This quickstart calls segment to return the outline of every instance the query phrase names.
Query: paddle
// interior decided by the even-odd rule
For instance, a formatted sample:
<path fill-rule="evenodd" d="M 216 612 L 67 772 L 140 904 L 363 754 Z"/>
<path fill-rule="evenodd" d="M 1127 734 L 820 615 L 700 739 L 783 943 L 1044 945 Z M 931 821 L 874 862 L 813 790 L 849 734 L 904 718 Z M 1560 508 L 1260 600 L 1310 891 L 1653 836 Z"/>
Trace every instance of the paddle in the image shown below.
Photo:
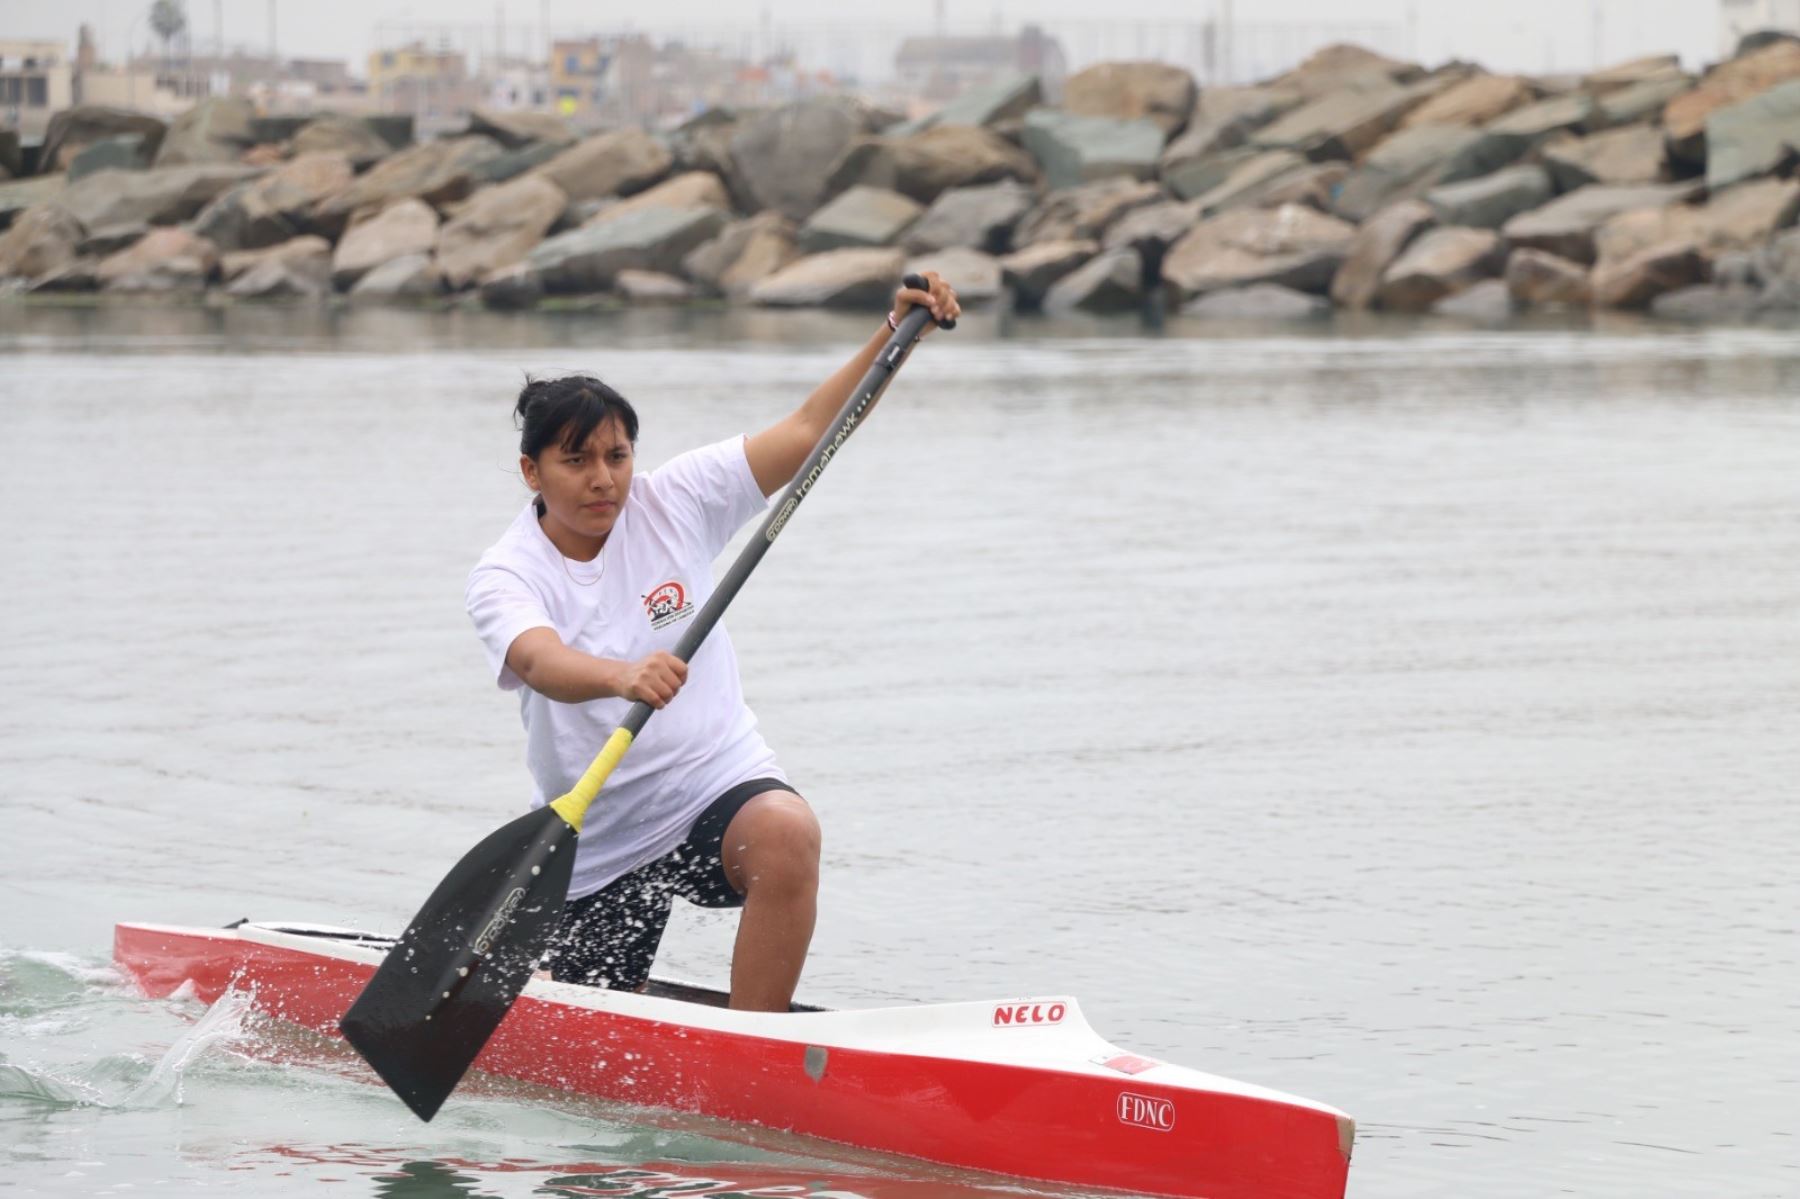
<path fill-rule="evenodd" d="M 648 704 L 636 702 L 576 785 L 562 797 L 499 828 L 462 858 L 428 898 L 339 1024 L 344 1036 L 420 1119 L 429 1121 L 456 1086 L 530 978 L 557 927 L 568 892 L 577 840 L 586 810 L 653 711 Z M 931 317 L 927 308 L 914 307 L 906 315 L 792 481 L 691 624 L 673 653 L 686 662 L 692 657 L 837 452 L 887 386 Z M 905 285 L 925 289 L 924 279 L 909 274 Z"/>

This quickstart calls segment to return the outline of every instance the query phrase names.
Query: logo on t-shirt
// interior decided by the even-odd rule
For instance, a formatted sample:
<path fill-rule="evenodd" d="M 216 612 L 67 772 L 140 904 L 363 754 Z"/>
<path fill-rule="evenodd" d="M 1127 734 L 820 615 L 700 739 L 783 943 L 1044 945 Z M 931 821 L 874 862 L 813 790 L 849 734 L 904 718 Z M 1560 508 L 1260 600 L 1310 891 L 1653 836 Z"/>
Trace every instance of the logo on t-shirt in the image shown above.
<path fill-rule="evenodd" d="M 695 607 L 688 598 L 684 588 L 679 581 L 671 580 L 656 587 L 643 599 L 652 628 L 657 631 L 691 616 Z"/>

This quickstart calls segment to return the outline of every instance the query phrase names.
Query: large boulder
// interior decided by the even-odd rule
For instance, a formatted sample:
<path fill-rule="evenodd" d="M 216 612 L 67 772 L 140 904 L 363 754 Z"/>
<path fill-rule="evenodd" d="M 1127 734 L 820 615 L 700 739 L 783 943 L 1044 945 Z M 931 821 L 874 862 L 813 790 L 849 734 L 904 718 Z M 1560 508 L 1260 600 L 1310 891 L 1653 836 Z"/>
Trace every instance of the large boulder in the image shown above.
<path fill-rule="evenodd" d="M 1709 188 L 1718 190 L 1760 175 L 1775 173 L 1800 159 L 1800 79 L 1771 88 L 1741 103 L 1715 111 L 1706 121 L 1707 163 L 1706 177 Z"/>
<path fill-rule="evenodd" d="M 534 143 L 567 145 L 577 141 L 577 135 L 564 119 L 551 113 L 515 110 L 505 111 L 477 108 L 470 113 L 467 133 L 489 137 L 508 150 L 516 150 Z"/>
<path fill-rule="evenodd" d="M 955 288 L 959 302 L 965 309 L 985 306 L 998 300 L 1004 292 L 1003 274 L 997 257 L 979 250 L 966 247 L 954 247 L 920 254 L 909 259 L 903 268 L 906 274 L 925 274 L 931 271 L 950 281 Z"/>
<path fill-rule="evenodd" d="M 251 126 L 256 115 L 254 106 L 247 98 L 223 96 L 203 99 L 176 119 L 167 129 L 156 155 L 155 165 L 160 168 L 183 166 L 236 164 L 242 152 L 256 142 Z"/>
<path fill-rule="evenodd" d="M 1375 90 L 1418 78 L 1423 73 L 1418 66 L 1390 58 L 1356 45 L 1341 43 L 1328 46 L 1316 52 L 1298 66 L 1272 81 L 1273 86 L 1296 93 L 1308 101 L 1349 88 Z"/>
<path fill-rule="evenodd" d="M 1516 136 L 1534 144 L 1555 134 L 1581 130 L 1591 118 L 1595 107 L 1594 97 L 1580 91 L 1553 96 L 1513 110 L 1487 124 L 1484 129 L 1489 133 Z"/>
<path fill-rule="evenodd" d="M 0 238 L 0 279 L 11 277 L 38 278 L 66 266 L 75 259 L 84 236 L 82 225 L 60 205 L 48 202 L 26 210 Z"/>
<path fill-rule="evenodd" d="M 542 282 L 525 264 L 519 263 L 502 269 L 485 278 L 479 289 L 480 301 L 485 308 L 503 311 L 516 311 L 534 307 L 545 295 Z"/>
<path fill-rule="evenodd" d="M 155 148 L 142 133 L 124 133 L 102 138 L 89 144 L 73 155 L 68 162 L 67 179 L 71 183 L 97 171 L 107 169 L 130 170 L 148 170 L 155 154 Z"/>
<path fill-rule="evenodd" d="M 59 112 L 52 116 L 46 128 L 39 156 L 38 173 L 45 174 L 66 170 L 79 153 L 96 142 L 123 135 L 136 135 L 142 138 L 141 148 L 153 161 L 167 130 L 165 122 L 153 116 L 131 110 L 98 105 L 79 105 Z"/>
<path fill-rule="evenodd" d="M 1708 158 L 1706 128 L 1713 113 L 1739 104 L 1774 87 L 1800 77 L 1800 41 L 1777 41 L 1715 67 L 1696 87 L 1671 99 L 1663 110 L 1663 124 L 1668 134 L 1670 154 L 1681 160 L 1698 163 Z"/>
<path fill-rule="evenodd" d="M 1178 197 L 1191 200 L 1217 184 L 1223 177 L 1216 164 L 1225 153 L 1243 145 L 1250 133 L 1298 105 L 1297 95 L 1261 88 L 1216 88 L 1205 92 L 1186 130 L 1165 147 L 1157 165 L 1160 178 Z"/>
<path fill-rule="evenodd" d="M 212 244 L 185 229 L 167 227 L 155 229 L 131 246 L 102 260 L 96 268 L 96 281 L 103 289 L 116 292 L 202 291 L 217 270 L 219 257 Z"/>
<path fill-rule="evenodd" d="M 321 153 L 300 156 L 258 178 L 239 184 L 213 200 L 195 219 L 194 229 L 224 252 L 271 246 L 291 239 L 307 227 L 307 216 L 321 200 L 346 188 L 354 174 L 350 160 L 339 153 Z"/>
<path fill-rule="evenodd" d="M 938 110 L 925 117 L 887 130 L 891 136 L 904 136 L 941 125 L 961 125 L 990 128 L 1003 123 L 1019 119 L 1043 102 L 1042 90 L 1038 75 L 1009 72 L 989 82 L 969 88 Z"/>
<path fill-rule="evenodd" d="M 1700 284 L 1660 294 L 1651 300 L 1650 309 L 1653 316 L 1664 319 L 1694 323 L 1741 320 L 1754 314 L 1759 306 L 1757 294 L 1751 290 L 1718 285 Z"/>
<path fill-rule="evenodd" d="M 1408 86 L 1389 85 L 1367 89 L 1349 89 L 1327 94 L 1256 131 L 1250 138 L 1252 144 L 1269 149 L 1287 149 L 1317 161 L 1329 159 L 1357 161 L 1387 135 L 1412 111 L 1444 89 L 1441 82 L 1429 80 Z"/>
<path fill-rule="evenodd" d="M 1434 188 L 1424 196 L 1440 222 L 1446 225 L 1499 229 L 1514 217 L 1547 204 L 1557 192 L 1549 171 L 1540 165 L 1526 164 L 1505 169 L 1486 176 Z"/>
<path fill-rule="evenodd" d="M 1196 157 L 1185 158 L 1173 162 L 1166 156 L 1158 168 L 1164 185 L 1177 198 L 1187 200 L 1198 199 L 1224 183 L 1249 163 L 1266 155 L 1290 155 L 1289 151 L 1264 151 L 1252 146 L 1242 145 Z"/>
<path fill-rule="evenodd" d="M 1653 247 L 1677 241 L 1692 241 L 1708 257 L 1752 250 L 1765 244 L 1800 217 L 1800 180 L 1766 179 L 1743 184 L 1713 196 L 1700 207 L 1680 204 L 1627 211 L 1607 220 L 1595 234 L 1596 258 L 1603 264 L 1620 262 Z"/>
<path fill-rule="evenodd" d="M 1116 175 L 1139 180 L 1154 179 L 1164 144 L 1164 131 L 1150 119 L 1118 120 L 1110 118 L 1074 116 L 1048 109 L 1037 109 L 1026 116 L 1022 137 L 1024 147 L 1039 164 L 1052 188 L 1068 188 Z"/>
<path fill-rule="evenodd" d="M 354 304 L 418 304 L 436 299 L 443 291 L 442 276 L 430 254 L 416 252 L 398 256 L 383 263 L 364 274 L 350 290 L 349 299 Z"/>
<path fill-rule="evenodd" d="M 1698 189 L 1692 184 L 1621 186 L 1593 185 L 1562 196 L 1543 206 L 1514 217 L 1502 227 L 1506 239 L 1516 246 L 1531 246 L 1580 262 L 1591 263 L 1595 257 L 1594 237 L 1597 230 L 1610 218 L 1633 209 L 1661 207 L 1691 199 Z"/>
<path fill-rule="evenodd" d="M 727 224 L 727 216 L 716 208 L 702 206 L 682 209 L 652 208 L 632 212 L 616 220 L 579 228 L 541 242 L 525 259 L 527 267 L 538 275 L 547 291 L 554 293 L 591 293 L 609 289 L 620 270 L 632 269 L 674 273 L 688 254 L 718 234 Z"/>
<path fill-rule="evenodd" d="M 1105 62 L 1085 69 L 1068 78 L 1063 85 L 1062 110 L 1072 115 L 1127 121 L 1146 119 L 1159 127 L 1165 140 L 1185 128 L 1194 109 L 1197 89 L 1192 76 L 1186 69 L 1169 63 L 1140 61 L 1136 62 Z"/>
<path fill-rule="evenodd" d="M 897 191 L 927 205 L 947 190 L 1009 180 L 1035 183 L 1040 173 L 1029 155 L 992 131 L 970 126 L 940 126 L 903 138 L 858 138 L 832 168 L 824 194 L 833 195 L 858 185 Z"/>
<path fill-rule="evenodd" d="M 324 239 L 309 235 L 260 253 L 252 252 L 256 260 L 246 265 L 241 260 L 232 266 L 240 268 L 227 277 L 225 266 L 221 266 L 221 277 L 226 279 L 226 293 L 235 298 L 258 299 L 319 299 L 331 294 L 331 249 Z"/>
<path fill-rule="evenodd" d="M 1261 283 L 1273 283 L 1320 295 L 1328 293 L 1337 270 L 1346 257 L 1357 230 L 1347 222 L 1300 205 L 1287 205 L 1273 209 L 1235 209 L 1202 222 L 1171 247 L 1162 264 L 1162 276 L 1180 300 L 1212 291 Z"/>
<path fill-rule="evenodd" d="M 1044 295 L 1041 306 L 1048 313 L 1086 312 L 1101 313 L 1126 312 L 1142 309 L 1145 302 L 1144 266 L 1137 253 L 1128 247 L 1106 250 L 1056 282 Z"/>
<path fill-rule="evenodd" d="M 1386 269 L 1419 234 L 1432 227 L 1436 220 L 1432 208 L 1417 200 L 1403 200 L 1376 214 L 1360 226 L 1348 246 L 1346 256 L 1332 283 L 1331 298 L 1338 306 L 1352 310 L 1366 309 L 1372 305 Z"/>
<path fill-rule="evenodd" d="M 896 191 L 858 185 L 844 192 L 818 210 L 800 227 L 798 243 L 803 254 L 815 254 L 837 249 L 893 245 L 924 210 L 917 202 Z"/>
<path fill-rule="evenodd" d="M 1032 188 L 1010 180 L 992 184 L 953 189 L 943 192 L 904 234 L 903 245 L 912 253 L 922 253 L 960 247 L 978 249 L 990 254 L 1004 253 L 1010 245 L 1013 229 L 1037 201 Z"/>
<path fill-rule="evenodd" d="M 1643 122 L 1656 122 L 1670 101 L 1693 87 L 1693 80 L 1684 74 L 1677 73 L 1648 79 L 1600 97 L 1587 126 L 1592 129 L 1603 129 Z"/>
<path fill-rule="evenodd" d="M 1041 242 L 1079 240 L 1098 240 L 1113 222 L 1134 209 L 1162 201 L 1165 195 L 1157 184 L 1116 177 L 1079 187 L 1050 193 L 1021 222 L 1014 232 L 1014 245 L 1021 248 Z"/>
<path fill-rule="evenodd" d="M 1395 200 L 1415 197 L 1448 177 L 1460 157 L 1481 140 L 1481 133 L 1465 126 L 1431 124 L 1406 128 L 1384 139 L 1345 181 L 1333 207 L 1339 214 L 1360 223 Z"/>
<path fill-rule="evenodd" d="M 1582 90 L 1597 95 L 1603 95 L 1645 82 L 1681 75 L 1680 60 L 1675 54 L 1660 54 L 1632 59 L 1590 73 L 1582 79 Z"/>
<path fill-rule="evenodd" d="M 704 171 L 690 171 L 672 177 L 646 190 L 608 205 L 582 224 L 596 224 L 622 217 L 640 209 L 710 207 L 729 214 L 731 210 L 731 200 L 725 185 L 718 175 Z"/>
<path fill-rule="evenodd" d="M 1015 307 L 1027 311 L 1041 308 L 1045 296 L 1054 284 L 1086 263 L 1099 252 L 1099 244 L 1091 240 L 1041 241 L 999 259 L 1003 281 L 1013 292 Z"/>
<path fill-rule="evenodd" d="M 1196 209 L 1204 217 L 1234 208 L 1259 205 L 1271 191 L 1293 180 L 1312 165 L 1304 156 L 1289 150 L 1263 151 L 1240 162 L 1222 181 L 1192 200 Z"/>
<path fill-rule="evenodd" d="M 237 166 L 190 166 L 144 171 L 102 170 L 71 185 L 59 200 L 88 229 L 134 224 L 170 225 L 191 219 L 215 197 L 236 185 L 259 175 L 258 169 Z"/>
<path fill-rule="evenodd" d="M 342 156 L 358 169 L 368 166 L 391 154 L 395 149 L 365 120 L 338 114 L 329 114 L 312 120 L 297 131 L 291 140 L 291 150 L 297 157 L 324 154 Z"/>
<path fill-rule="evenodd" d="M 1402 129 L 1431 125 L 1471 127 L 1482 125 L 1533 102 L 1538 94 L 1529 82 L 1517 76 L 1480 74 L 1470 77 L 1447 88 L 1407 114 L 1400 125 Z"/>
<path fill-rule="evenodd" d="M 732 297 L 743 296 L 753 285 L 799 258 L 794 224 L 778 212 L 764 212 L 726 226 L 718 235 L 699 246 L 684 257 L 680 267 L 684 275 L 707 289 Z"/>
<path fill-rule="evenodd" d="M 439 223 L 437 215 L 430 206 L 418 199 L 403 199 L 350 227 L 336 246 L 332 272 L 334 285 L 341 290 L 348 289 L 365 274 L 384 263 L 404 255 L 430 252 L 437 240 Z"/>
<path fill-rule="evenodd" d="M 1384 272 L 1375 297 L 1375 305 L 1389 311 L 1420 312 L 1431 309 L 1438 302 L 1498 273 L 1504 259 L 1505 243 L 1493 230 L 1465 228 L 1434 228 L 1416 239 Z"/>
<path fill-rule="evenodd" d="M 1638 184 L 1653 183 L 1666 178 L 1665 141 L 1661 130 L 1649 125 L 1632 125 L 1618 128 L 1583 137 L 1567 136 L 1554 139 L 1542 148 L 1542 159 L 1555 178 L 1560 191 L 1571 191 L 1592 184 Z"/>
<path fill-rule="evenodd" d="M 614 292 L 634 306 L 646 306 L 680 304 L 693 299 L 695 294 L 693 287 L 683 279 L 666 273 L 628 268 L 619 272 L 614 281 Z"/>
<path fill-rule="evenodd" d="M 1598 307 L 1645 309 L 1657 296 L 1708 281 L 1708 262 L 1693 241 L 1679 240 L 1651 247 L 1625 259 L 1613 262 L 1602 261 L 1595 269 L 1590 280 L 1593 304 Z"/>
<path fill-rule="evenodd" d="M 520 260 L 541 241 L 566 208 L 567 198 L 553 183 L 541 177 L 527 176 L 476 192 L 438 232 L 435 254 L 444 282 L 453 290 L 461 290 L 496 270 Z"/>
<path fill-rule="evenodd" d="M 1182 315 L 1211 319 L 1267 322 L 1319 319 L 1330 315 L 1331 305 L 1319 297 L 1276 285 L 1260 284 L 1248 287 L 1210 293 L 1191 301 L 1181 309 Z"/>
<path fill-rule="evenodd" d="M 497 143 L 485 137 L 463 137 L 418 145 L 390 156 L 315 206 L 310 218 L 323 231 L 331 235 L 340 231 L 359 210 L 383 208 L 406 200 L 415 200 L 438 208 L 466 198 L 475 189 L 471 170 L 502 152 Z"/>
<path fill-rule="evenodd" d="M 1524 248 L 1513 251 L 1507 260 L 1504 279 L 1514 304 L 1524 307 L 1586 307 L 1590 300 L 1589 270 L 1583 265 L 1540 250 Z"/>
<path fill-rule="evenodd" d="M 828 198 L 825 185 L 834 165 L 864 132 L 864 117 L 853 103 L 839 98 L 820 97 L 796 102 L 740 124 L 729 142 L 732 161 L 759 209 L 773 209 L 796 221 L 804 220 Z"/>
<path fill-rule="evenodd" d="M 906 258 L 898 248 L 860 248 L 836 250 L 801 258 L 751 287 L 747 297 L 757 305 L 783 307 L 827 307 L 865 309 L 886 309 L 903 274 Z"/>
<path fill-rule="evenodd" d="M 87 231 L 78 248 L 79 256 L 97 261 L 130 246 L 147 234 L 153 226 L 147 224 L 136 223 L 132 224 L 107 226 Z M 190 230 L 201 236 L 206 236 L 197 226 L 189 225 Z"/>
<path fill-rule="evenodd" d="M 1514 306 L 1504 282 L 1499 279 L 1486 279 L 1451 294 L 1434 303 L 1430 311 L 1435 316 L 1485 323 L 1503 323 L 1513 316 Z"/>
<path fill-rule="evenodd" d="M 65 178 L 60 174 L 19 180 L 0 184 L 0 231 L 9 228 L 19 216 L 32 207 L 59 198 L 66 188 Z"/>
<path fill-rule="evenodd" d="M 1136 209 L 1122 217 L 1107 229 L 1102 239 L 1102 248 L 1108 250 L 1129 246 L 1137 251 L 1151 274 L 1155 274 L 1168 247 L 1181 239 L 1199 222 L 1201 215 L 1194 203 L 1166 201 Z"/>
<path fill-rule="evenodd" d="M 219 273 L 220 281 L 228 284 L 246 273 L 273 261 L 310 268 L 312 260 L 322 260 L 328 280 L 333 247 L 326 239 L 315 235 L 303 235 L 287 242 L 259 249 L 230 252 L 221 255 Z"/>
<path fill-rule="evenodd" d="M 666 177 L 673 163 L 673 155 L 662 143 L 637 130 L 620 130 L 600 134 L 574 144 L 530 173 L 556 185 L 574 203 L 643 191 Z"/>

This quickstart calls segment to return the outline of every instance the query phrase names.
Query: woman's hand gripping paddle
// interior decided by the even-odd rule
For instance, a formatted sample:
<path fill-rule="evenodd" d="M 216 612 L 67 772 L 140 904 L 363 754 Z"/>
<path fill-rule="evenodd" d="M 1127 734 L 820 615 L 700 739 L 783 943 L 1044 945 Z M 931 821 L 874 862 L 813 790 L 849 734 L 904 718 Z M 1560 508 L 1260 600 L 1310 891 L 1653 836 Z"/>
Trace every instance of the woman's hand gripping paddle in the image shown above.
<path fill-rule="evenodd" d="M 462 858 L 432 893 L 339 1024 L 341 1032 L 406 1104 L 424 1121 L 432 1118 L 466 1072 L 530 978 L 557 927 L 568 892 L 577 840 L 585 812 L 653 710 L 636 702 L 579 781 L 562 797 L 499 828 Z M 689 661 L 838 450 L 879 397 L 932 317 L 921 305 L 909 310 L 800 470 L 690 626 L 673 653 Z M 925 290 L 925 280 L 908 275 L 906 286 Z"/>

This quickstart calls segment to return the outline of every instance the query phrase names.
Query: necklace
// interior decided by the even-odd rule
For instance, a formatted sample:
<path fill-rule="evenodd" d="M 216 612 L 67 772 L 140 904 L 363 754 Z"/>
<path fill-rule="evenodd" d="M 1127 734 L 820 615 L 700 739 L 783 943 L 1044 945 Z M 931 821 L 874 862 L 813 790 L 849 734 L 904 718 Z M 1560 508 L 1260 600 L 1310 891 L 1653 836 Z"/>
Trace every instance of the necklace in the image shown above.
<path fill-rule="evenodd" d="M 590 579 L 578 578 L 570 568 L 570 560 L 558 550 L 557 556 L 562 563 L 564 572 L 576 585 L 585 587 L 597 584 L 604 575 L 604 565 L 601 555 L 597 554 L 593 561 L 597 568 L 594 576 Z"/>

